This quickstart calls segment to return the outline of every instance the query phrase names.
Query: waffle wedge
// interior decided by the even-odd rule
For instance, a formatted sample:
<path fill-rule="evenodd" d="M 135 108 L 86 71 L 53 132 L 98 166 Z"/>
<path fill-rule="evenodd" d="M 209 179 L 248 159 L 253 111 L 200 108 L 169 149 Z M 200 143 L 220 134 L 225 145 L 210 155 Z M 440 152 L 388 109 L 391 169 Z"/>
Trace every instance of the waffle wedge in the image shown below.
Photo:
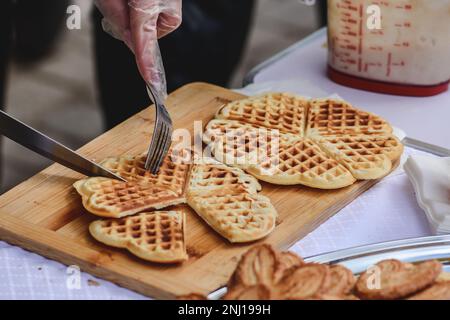
<path fill-rule="evenodd" d="M 347 168 L 356 179 L 363 180 L 380 178 L 388 174 L 392 169 L 393 162 L 400 158 L 403 151 L 403 146 L 397 138 L 392 135 L 344 135 L 340 136 L 329 136 L 321 137 L 315 140 L 327 154 L 335 159 Z"/>
<path fill-rule="evenodd" d="M 222 164 L 198 164 L 194 165 L 191 175 L 187 196 L 188 204 L 196 211 L 198 215 L 218 233 L 233 243 L 249 242 L 260 239 L 266 236 L 274 229 L 277 215 L 276 211 L 269 199 L 258 194 L 261 187 L 256 180 L 239 169 L 228 167 Z"/>
<path fill-rule="evenodd" d="M 308 136 L 321 135 L 361 134 L 384 134 L 392 132 L 392 128 L 385 120 L 378 116 L 355 108 L 348 103 L 341 100 L 331 99 L 318 99 L 310 101 L 309 105 L 306 128 L 306 133 Z"/>
<path fill-rule="evenodd" d="M 289 143 L 299 139 L 294 135 L 281 133 L 277 130 L 268 129 L 237 121 L 216 119 L 209 122 L 204 131 L 203 140 L 207 147 L 212 153 L 215 159 L 225 164 L 243 169 L 247 169 L 251 165 L 257 165 L 267 160 L 270 154 L 276 154 L 280 143 Z"/>
<path fill-rule="evenodd" d="M 403 146 L 392 134 L 392 128 L 385 120 L 373 114 L 355 108 L 342 100 L 326 99 L 305 100 L 288 94 L 278 93 L 271 93 L 233 102 L 221 108 L 216 114 L 216 118 L 207 124 L 203 140 L 217 160 L 231 166 L 240 168 L 263 181 L 281 185 L 294 185 L 298 184 L 323 189 L 335 189 L 349 186 L 357 180 L 379 179 L 390 172 L 395 161 L 399 159 L 403 151 Z M 293 104 L 284 102 L 284 100 L 295 101 L 296 110 L 300 110 L 294 121 L 281 117 L 281 111 Z M 303 126 L 306 130 L 291 130 L 292 126 L 286 127 L 285 122 L 296 123 L 296 127 Z M 264 121 L 266 114 L 271 114 L 271 121 Z M 255 120 L 258 115 L 262 118 Z"/>
<path fill-rule="evenodd" d="M 334 159 L 330 157 L 315 143 L 311 140 L 306 138 L 301 138 L 295 141 L 287 143 L 280 143 L 278 153 L 270 154 L 266 157 L 266 160 L 256 165 L 248 165 L 245 170 L 260 180 L 280 185 L 295 185 L 299 184 L 315 188 L 324 189 L 336 189 L 345 187 L 354 183 L 355 179 L 348 170 Z"/>
<path fill-rule="evenodd" d="M 307 138 L 302 138 L 289 134 L 277 134 L 275 130 L 265 129 L 256 129 L 251 126 L 234 121 L 224 120 L 212 120 L 205 129 L 204 140 L 210 147 L 217 160 L 243 169 L 260 180 L 281 185 L 292 185 L 301 184 L 312 187 L 324 189 L 332 189 L 341 188 L 353 184 L 355 180 L 349 171 L 334 159 L 326 154 L 316 143 Z"/>
<path fill-rule="evenodd" d="M 91 223 L 89 227 L 89 231 L 94 238 L 99 241 L 110 246 L 121 248 L 125 248 L 138 257 L 149 261 L 163 263 L 172 263 L 184 261 L 187 257 L 185 242 L 185 213 L 181 211 L 156 211 L 152 212 L 144 212 L 134 216 L 117 219 L 98 220 Z"/>
<path fill-rule="evenodd" d="M 283 133 L 290 133 L 300 135 L 304 134 L 307 104 L 307 100 L 294 94 L 282 93 L 275 93 L 266 93 L 266 94 L 232 102 L 224 106 L 217 112 L 216 117 L 218 119 L 236 120 L 257 126 L 278 130 Z"/>
<path fill-rule="evenodd" d="M 130 182 L 137 182 L 141 184 L 149 184 L 167 186 L 180 196 L 184 194 L 185 190 L 185 186 L 189 172 L 190 165 L 188 163 L 190 156 L 186 150 L 181 150 L 176 153 L 171 150 L 168 153 L 156 175 L 149 172 L 145 168 L 146 155 L 132 156 L 111 157 L 107 158 L 99 164 L 124 178 Z"/>
<path fill-rule="evenodd" d="M 160 209 L 172 205 L 180 204 L 186 202 L 185 196 L 180 196 L 174 191 L 166 186 L 146 184 L 141 184 L 134 182 L 124 182 L 112 179 L 98 177 L 94 177 L 78 181 L 73 185 L 82 198 L 83 206 L 91 213 L 102 217 L 119 218 L 131 215 L 150 209 Z"/>
<path fill-rule="evenodd" d="M 233 193 L 241 192 L 254 195 L 261 191 L 261 186 L 255 178 L 247 174 L 240 169 L 228 166 L 212 159 L 203 163 L 199 163 L 194 165 L 191 172 L 187 194 L 188 198 L 199 195 L 202 196 L 220 194 L 226 192 Z"/>

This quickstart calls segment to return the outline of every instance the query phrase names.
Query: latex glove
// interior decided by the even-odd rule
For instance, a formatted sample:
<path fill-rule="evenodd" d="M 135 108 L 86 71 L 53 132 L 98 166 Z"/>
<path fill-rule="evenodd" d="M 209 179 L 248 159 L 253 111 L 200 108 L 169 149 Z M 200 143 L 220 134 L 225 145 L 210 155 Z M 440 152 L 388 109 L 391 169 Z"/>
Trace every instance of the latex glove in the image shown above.
<path fill-rule="evenodd" d="M 166 91 L 166 87 L 164 70 L 157 40 L 173 31 L 181 24 L 182 16 L 182 0 L 96 0 L 95 3 L 104 16 L 103 28 L 113 36 L 123 41 L 134 52 L 139 70 L 145 81 L 151 84 L 159 91 Z"/>

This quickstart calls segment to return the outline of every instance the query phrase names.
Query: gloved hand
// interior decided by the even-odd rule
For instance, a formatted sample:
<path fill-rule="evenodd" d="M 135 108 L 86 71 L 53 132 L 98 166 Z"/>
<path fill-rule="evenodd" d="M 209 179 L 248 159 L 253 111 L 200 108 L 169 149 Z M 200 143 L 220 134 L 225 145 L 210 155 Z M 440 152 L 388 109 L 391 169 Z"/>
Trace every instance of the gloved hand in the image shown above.
<path fill-rule="evenodd" d="M 103 28 L 114 37 L 124 41 L 127 46 L 134 52 L 139 70 L 144 80 L 151 84 L 158 90 L 166 91 L 166 87 L 164 71 L 161 57 L 157 40 L 173 31 L 181 24 L 182 16 L 181 7 L 182 9 L 182 0 L 96 0 L 95 2 L 104 17 L 103 24 Z"/>

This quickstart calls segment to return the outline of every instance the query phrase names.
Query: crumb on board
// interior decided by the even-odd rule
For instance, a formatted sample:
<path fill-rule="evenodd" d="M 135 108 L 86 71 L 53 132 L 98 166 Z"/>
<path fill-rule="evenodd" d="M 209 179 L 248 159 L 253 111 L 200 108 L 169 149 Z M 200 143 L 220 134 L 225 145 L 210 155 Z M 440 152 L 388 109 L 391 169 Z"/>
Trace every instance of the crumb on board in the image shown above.
<path fill-rule="evenodd" d="M 88 279 L 87 284 L 88 282 L 88 286 L 92 286 L 96 287 L 100 286 L 100 283 L 94 280 L 90 279 Z"/>

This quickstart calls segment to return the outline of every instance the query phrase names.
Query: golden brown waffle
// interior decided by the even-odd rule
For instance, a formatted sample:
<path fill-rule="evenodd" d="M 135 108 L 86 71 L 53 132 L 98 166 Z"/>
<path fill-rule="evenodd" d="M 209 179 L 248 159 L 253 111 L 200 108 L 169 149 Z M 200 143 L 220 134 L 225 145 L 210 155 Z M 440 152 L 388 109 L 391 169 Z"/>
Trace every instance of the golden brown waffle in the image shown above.
<path fill-rule="evenodd" d="M 279 131 L 265 128 L 259 128 L 252 125 L 230 120 L 216 120 L 209 121 L 203 136 L 203 140 L 207 146 L 207 150 L 211 150 L 217 160 L 228 165 L 237 167 L 245 170 L 250 165 L 256 165 L 268 159 L 269 154 L 278 152 L 278 145 L 281 143 L 288 143 L 295 140 L 299 140 L 297 136 L 290 134 L 280 134 Z"/>
<path fill-rule="evenodd" d="M 117 219 L 98 220 L 91 223 L 89 229 L 92 236 L 99 241 L 110 246 L 127 249 L 136 256 L 149 261 L 163 263 L 171 263 L 180 262 L 186 260 L 187 256 L 185 244 L 185 213 L 181 211 L 155 211 L 153 212 L 144 212 L 134 216 Z"/>
<path fill-rule="evenodd" d="M 348 170 L 334 159 L 330 157 L 316 144 L 311 140 L 306 138 L 301 138 L 296 141 L 288 143 L 280 143 L 277 153 L 268 155 L 267 159 L 256 165 L 249 165 L 245 170 L 259 179 L 268 182 L 281 185 L 293 185 L 300 184 L 311 187 L 323 189 L 335 189 L 345 187 L 354 183 L 355 179 Z"/>
<path fill-rule="evenodd" d="M 260 195 L 253 195 L 242 193 L 240 194 L 224 194 L 188 197 L 188 203 L 211 227 L 228 240 L 233 243 L 246 242 L 254 241 L 263 238 L 274 230 L 277 214 L 269 199 Z"/>
<path fill-rule="evenodd" d="M 275 184 L 286 185 L 300 184 L 321 189 L 333 189 L 345 187 L 352 184 L 357 180 L 379 179 L 392 171 L 393 163 L 399 159 L 403 151 L 403 147 L 399 140 L 391 134 L 392 130 L 389 124 L 378 116 L 354 108 L 349 104 L 341 100 L 325 99 L 312 100 L 308 102 L 306 121 L 302 121 L 306 128 L 305 134 L 281 129 L 273 124 L 251 121 L 237 115 L 244 105 L 246 111 L 240 114 L 257 113 L 260 107 L 268 103 L 263 95 L 225 105 L 217 114 L 217 118 L 208 123 L 203 138 L 209 149 L 217 160 L 231 166 L 241 168 L 261 180 Z M 253 99 L 260 104 L 249 103 Z M 281 92 L 275 96 L 284 96 Z M 267 96 L 273 97 L 273 92 Z"/>
<path fill-rule="evenodd" d="M 166 186 L 153 185 L 149 184 L 142 184 L 135 182 L 123 182 L 111 179 L 99 177 L 95 177 L 78 181 L 74 184 L 75 188 L 82 197 L 84 208 L 93 214 L 104 217 L 118 218 L 135 214 L 150 209 L 160 209 L 172 205 L 180 204 L 186 202 L 185 197 L 181 196 Z"/>
<path fill-rule="evenodd" d="M 392 135 L 358 135 L 354 136 L 346 135 L 341 136 L 335 136 L 319 137 L 316 141 L 328 155 L 334 158 L 346 167 L 356 179 L 377 179 L 382 177 L 389 173 L 392 169 L 392 162 L 398 159 L 401 155 L 403 151 L 403 146 L 397 138 Z"/>
<path fill-rule="evenodd" d="M 216 194 L 229 193 L 233 194 L 239 192 L 243 192 L 254 195 L 261 190 L 261 186 L 256 179 L 237 168 L 229 167 L 212 159 L 208 162 L 203 164 L 197 164 L 193 166 L 189 180 L 188 197 L 196 196 L 197 195 L 204 196 L 210 194 L 214 195 Z"/>
<path fill-rule="evenodd" d="M 331 99 L 317 99 L 310 101 L 309 105 L 306 128 L 306 133 L 308 136 L 321 135 L 355 134 L 392 133 L 392 128 L 388 123 L 380 117 L 365 111 L 360 110 L 341 100 Z"/>
<path fill-rule="evenodd" d="M 312 140 L 305 138 L 297 138 L 293 135 L 275 135 L 272 130 L 258 130 L 235 121 L 219 120 L 213 120 L 207 126 L 204 137 L 205 143 L 211 146 L 216 159 L 230 165 L 240 167 L 260 180 L 276 184 L 285 185 L 301 184 L 316 188 L 329 189 L 341 188 L 352 184 L 355 180 L 348 170 L 328 155 Z M 228 134 L 233 138 L 230 142 L 225 138 Z"/>
<path fill-rule="evenodd" d="M 290 133 L 300 135 L 304 134 L 307 100 L 295 95 L 286 93 L 268 93 L 266 94 L 232 102 L 222 107 L 216 114 L 216 118 L 221 119 L 236 120 L 254 125 L 272 129 L 276 129 L 284 133 Z"/>
<path fill-rule="evenodd" d="M 180 150 L 177 154 L 170 150 L 163 162 L 157 174 L 152 174 L 144 168 L 146 159 L 146 155 L 134 156 L 110 157 L 101 162 L 100 165 L 118 174 L 130 182 L 138 182 L 142 184 L 148 184 L 168 186 L 180 196 L 184 194 L 186 181 L 189 173 L 190 164 L 189 164 L 190 156 L 186 150 Z"/>
<path fill-rule="evenodd" d="M 258 194 L 260 186 L 256 179 L 246 174 L 240 169 L 228 167 L 222 164 L 198 164 L 194 165 L 191 175 L 187 196 L 188 203 L 197 213 L 203 219 L 216 231 L 232 243 L 253 241 L 265 237 L 274 229 L 277 213 L 269 199 Z"/>

